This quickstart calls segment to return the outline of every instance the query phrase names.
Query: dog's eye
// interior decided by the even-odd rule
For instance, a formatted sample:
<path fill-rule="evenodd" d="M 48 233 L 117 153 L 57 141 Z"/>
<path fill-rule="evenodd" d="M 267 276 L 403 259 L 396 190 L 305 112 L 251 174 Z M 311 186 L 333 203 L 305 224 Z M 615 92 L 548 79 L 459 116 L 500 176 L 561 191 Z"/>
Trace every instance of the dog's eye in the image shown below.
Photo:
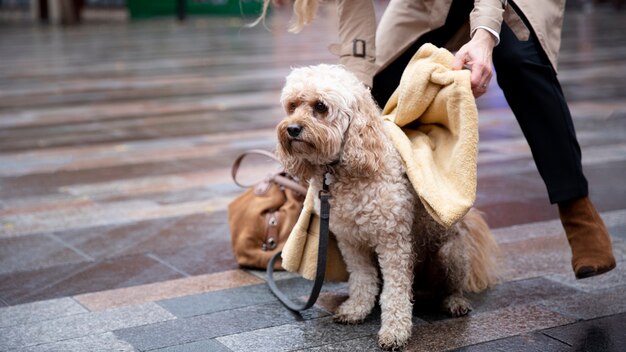
<path fill-rule="evenodd" d="M 290 102 L 288 105 L 288 112 L 291 113 L 295 111 L 296 107 L 296 103 L 294 102 Z"/>
<path fill-rule="evenodd" d="M 327 113 L 328 111 L 328 107 L 323 103 L 318 101 L 318 102 L 315 103 L 314 108 L 315 112 L 322 114 Z"/>

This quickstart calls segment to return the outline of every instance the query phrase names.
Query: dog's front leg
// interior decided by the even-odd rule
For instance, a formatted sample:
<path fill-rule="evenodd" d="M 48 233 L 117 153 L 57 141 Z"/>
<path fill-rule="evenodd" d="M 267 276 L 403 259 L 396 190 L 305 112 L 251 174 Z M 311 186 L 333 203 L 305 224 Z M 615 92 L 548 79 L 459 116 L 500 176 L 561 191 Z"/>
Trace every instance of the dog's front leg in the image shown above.
<path fill-rule="evenodd" d="M 377 251 L 383 279 L 383 288 L 380 300 L 382 313 L 381 318 L 381 328 L 378 334 L 378 343 L 382 349 L 391 350 L 401 348 L 407 343 L 411 335 L 412 325 L 412 289 L 414 258 L 412 244 L 408 241 L 402 240 L 396 243 L 382 243 L 377 247 Z"/>
<path fill-rule="evenodd" d="M 338 307 L 333 318 L 335 322 L 346 324 L 354 324 L 362 322 L 373 309 L 379 289 L 378 280 L 378 273 L 373 258 L 373 252 L 369 247 L 345 242 L 346 241 L 339 240 L 338 244 L 350 274 L 349 279 L 349 298 Z"/>

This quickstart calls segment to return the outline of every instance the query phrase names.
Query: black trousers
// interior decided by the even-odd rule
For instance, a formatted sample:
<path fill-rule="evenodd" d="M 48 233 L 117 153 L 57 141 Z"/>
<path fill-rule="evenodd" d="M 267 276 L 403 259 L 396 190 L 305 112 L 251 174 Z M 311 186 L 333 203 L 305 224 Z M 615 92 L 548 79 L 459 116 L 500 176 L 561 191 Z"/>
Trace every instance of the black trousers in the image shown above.
<path fill-rule="evenodd" d="M 493 49 L 493 62 L 497 77 L 497 81 L 527 140 L 539 172 L 547 188 L 550 202 L 555 203 L 578 198 L 588 195 L 588 185 L 581 166 L 581 153 L 571 116 L 555 71 L 533 32 L 528 41 L 520 41 L 506 24 L 502 23 L 499 45 Z M 403 70 L 417 50 L 425 43 L 431 43 L 440 47 L 445 45 L 448 41 L 468 19 L 473 5 L 473 1 L 454 1 L 444 26 L 422 36 L 408 49 L 393 62 L 374 77 L 372 93 L 379 106 L 383 107 L 399 83 Z"/>

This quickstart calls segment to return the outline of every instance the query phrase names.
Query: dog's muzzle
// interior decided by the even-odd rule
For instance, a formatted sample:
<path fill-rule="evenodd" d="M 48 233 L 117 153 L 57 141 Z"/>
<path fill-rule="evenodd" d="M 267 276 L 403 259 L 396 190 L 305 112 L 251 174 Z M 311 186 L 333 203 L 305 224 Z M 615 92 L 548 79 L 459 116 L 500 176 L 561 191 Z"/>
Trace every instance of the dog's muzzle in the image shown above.
<path fill-rule="evenodd" d="M 297 138 L 301 134 L 302 130 L 303 129 L 301 125 L 297 124 L 291 124 L 287 126 L 287 131 L 288 135 L 292 138 Z"/>

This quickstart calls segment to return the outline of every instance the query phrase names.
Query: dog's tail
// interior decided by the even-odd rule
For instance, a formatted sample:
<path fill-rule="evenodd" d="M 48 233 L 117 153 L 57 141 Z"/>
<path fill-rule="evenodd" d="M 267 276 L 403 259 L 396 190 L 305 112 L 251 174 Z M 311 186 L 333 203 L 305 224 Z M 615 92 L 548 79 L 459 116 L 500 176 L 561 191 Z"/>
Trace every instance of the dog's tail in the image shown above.
<path fill-rule="evenodd" d="M 499 275 L 497 265 L 497 261 L 500 250 L 481 212 L 472 207 L 460 223 L 460 231 L 465 232 L 462 237 L 465 239 L 470 261 L 470 271 L 469 278 L 464 288 L 466 292 L 480 292 L 494 285 L 499 279 Z"/>

